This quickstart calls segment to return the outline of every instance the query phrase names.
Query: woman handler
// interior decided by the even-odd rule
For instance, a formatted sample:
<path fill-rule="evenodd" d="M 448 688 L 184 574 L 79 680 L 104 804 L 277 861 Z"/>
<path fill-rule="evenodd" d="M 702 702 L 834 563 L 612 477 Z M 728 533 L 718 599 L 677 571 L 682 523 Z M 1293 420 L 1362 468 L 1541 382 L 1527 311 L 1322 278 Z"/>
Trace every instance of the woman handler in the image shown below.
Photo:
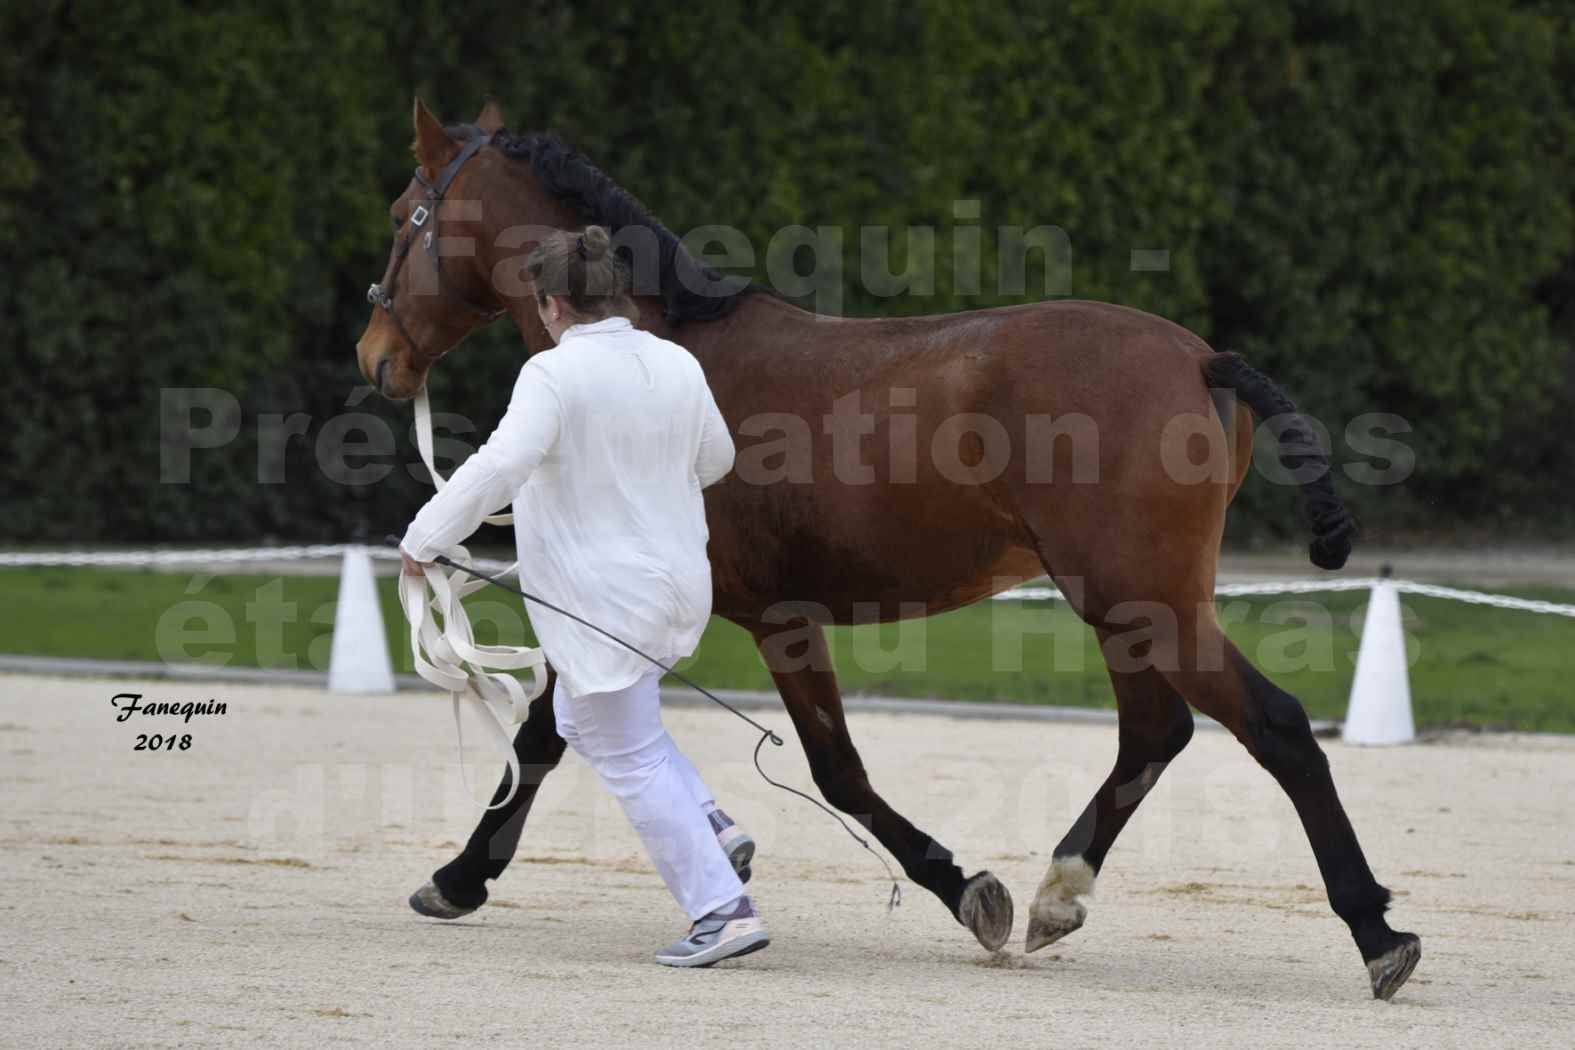
<path fill-rule="evenodd" d="M 581 234 L 557 233 L 542 241 L 525 262 L 542 320 L 557 346 L 529 358 L 516 383 L 508 410 L 490 438 L 419 512 L 401 541 L 408 573 L 472 534 L 486 515 L 513 501 L 521 584 L 669 664 L 692 653 L 709 619 L 712 589 L 702 491 L 732 469 L 734 446 L 697 362 L 685 349 L 634 327 L 629 271 L 612 252 L 606 229 L 592 225 Z M 661 724 L 658 688 L 661 672 L 639 656 L 550 609 L 531 608 L 531 621 L 558 678 L 552 702 L 558 731 L 617 797 L 669 890 L 693 923 L 688 934 L 655 955 L 664 966 L 704 966 L 766 947 L 769 935 L 744 890 L 754 843 L 715 806 L 712 794 Z"/>

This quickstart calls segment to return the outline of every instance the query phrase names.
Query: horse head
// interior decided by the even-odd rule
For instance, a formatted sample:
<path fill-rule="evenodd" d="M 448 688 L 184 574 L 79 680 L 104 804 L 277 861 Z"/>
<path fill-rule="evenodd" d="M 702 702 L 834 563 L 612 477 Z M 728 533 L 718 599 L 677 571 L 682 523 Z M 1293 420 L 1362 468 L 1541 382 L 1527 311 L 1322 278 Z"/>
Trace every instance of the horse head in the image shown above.
<path fill-rule="evenodd" d="M 514 213 L 529 205 L 531 194 L 505 193 L 500 181 L 509 165 L 491 146 L 493 136 L 505 127 L 499 107 L 490 99 L 474 123 L 445 129 L 418 97 L 414 102 L 414 152 L 418 165 L 410 181 L 389 208 L 393 242 L 382 279 L 367 291 L 374 310 L 356 348 L 361 373 L 379 392 L 392 399 L 409 399 L 422 389 L 430 367 L 472 333 L 508 312 L 524 296 L 516 278 L 497 280 L 509 271 L 503 263 L 529 251 L 530 243 L 517 244 L 501 259 L 495 231 L 505 197 Z"/>

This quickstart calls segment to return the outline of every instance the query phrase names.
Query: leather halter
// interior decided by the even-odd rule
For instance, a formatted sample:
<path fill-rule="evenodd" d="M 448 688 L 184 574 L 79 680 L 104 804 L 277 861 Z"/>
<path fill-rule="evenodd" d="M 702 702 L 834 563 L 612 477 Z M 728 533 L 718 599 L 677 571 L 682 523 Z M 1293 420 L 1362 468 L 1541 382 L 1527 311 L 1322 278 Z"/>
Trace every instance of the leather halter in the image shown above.
<path fill-rule="evenodd" d="M 421 361 L 436 360 L 426 356 L 409 333 L 396 311 L 392 291 L 395 279 L 409 252 L 412 241 L 419 235 L 433 266 L 439 294 L 459 303 L 471 312 L 490 322 L 506 311 L 477 305 L 459 293 L 450 291 L 444 284 L 441 262 L 435 243 L 439 219 L 438 212 L 447 192 L 462 166 L 493 139 L 491 134 L 479 132 L 465 143 L 461 151 L 439 174 L 435 182 L 428 182 L 418 166 L 414 177 L 426 190 L 426 204 L 417 205 L 407 221 L 408 231 L 396 244 L 382 281 L 369 285 L 366 301 L 385 310 L 413 355 Z M 430 228 L 421 232 L 430 220 Z"/>

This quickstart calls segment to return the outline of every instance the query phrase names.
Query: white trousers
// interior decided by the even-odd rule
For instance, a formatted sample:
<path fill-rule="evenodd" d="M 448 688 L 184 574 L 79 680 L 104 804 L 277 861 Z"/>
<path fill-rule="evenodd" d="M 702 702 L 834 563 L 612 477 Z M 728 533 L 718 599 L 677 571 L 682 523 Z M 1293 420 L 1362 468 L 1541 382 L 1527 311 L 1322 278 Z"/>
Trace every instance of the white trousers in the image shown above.
<path fill-rule="evenodd" d="M 691 920 L 696 920 L 744 895 L 743 887 L 720 846 L 703 807 L 714 798 L 689 760 L 681 753 L 661 722 L 659 691 L 660 671 L 653 670 L 632 686 L 619 691 L 570 697 L 559 679 L 552 699 L 558 732 L 594 770 L 618 800 L 671 894 Z"/>

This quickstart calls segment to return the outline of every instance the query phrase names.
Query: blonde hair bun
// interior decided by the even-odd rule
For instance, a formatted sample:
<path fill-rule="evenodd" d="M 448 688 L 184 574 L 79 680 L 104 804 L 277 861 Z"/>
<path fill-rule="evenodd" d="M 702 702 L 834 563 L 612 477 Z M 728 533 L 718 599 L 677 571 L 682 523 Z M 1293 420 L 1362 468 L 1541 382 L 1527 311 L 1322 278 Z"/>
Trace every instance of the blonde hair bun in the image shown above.
<path fill-rule="evenodd" d="M 609 233 L 605 227 L 597 225 L 591 225 L 584 230 L 582 236 L 585 247 L 585 254 L 587 261 L 595 261 L 604 257 L 609 251 L 611 240 Z"/>
<path fill-rule="evenodd" d="M 538 304 L 545 305 L 549 295 L 565 297 L 573 314 L 582 319 L 596 319 L 616 314 L 632 318 L 637 315 L 631 297 L 632 276 L 628 265 L 611 250 L 611 236 L 606 226 L 592 225 L 580 232 L 554 231 L 546 235 L 525 259 L 524 271 L 531 281 Z"/>

